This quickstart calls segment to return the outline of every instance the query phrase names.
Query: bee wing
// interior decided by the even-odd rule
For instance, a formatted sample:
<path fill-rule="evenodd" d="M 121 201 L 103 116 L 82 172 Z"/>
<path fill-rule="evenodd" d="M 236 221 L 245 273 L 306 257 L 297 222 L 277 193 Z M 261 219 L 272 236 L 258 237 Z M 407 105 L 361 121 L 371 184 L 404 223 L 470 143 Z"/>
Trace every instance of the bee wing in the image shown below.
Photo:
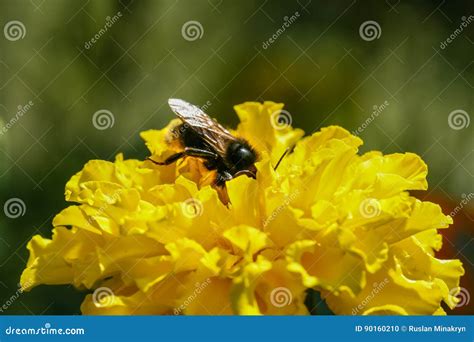
<path fill-rule="evenodd" d="M 229 140 L 233 141 L 237 140 L 232 134 L 215 120 L 210 117 L 198 107 L 180 99 L 169 99 L 168 104 L 173 111 L 180 119 L 197 133 L 221 156 L 225 156 L 226 150 Z"/>

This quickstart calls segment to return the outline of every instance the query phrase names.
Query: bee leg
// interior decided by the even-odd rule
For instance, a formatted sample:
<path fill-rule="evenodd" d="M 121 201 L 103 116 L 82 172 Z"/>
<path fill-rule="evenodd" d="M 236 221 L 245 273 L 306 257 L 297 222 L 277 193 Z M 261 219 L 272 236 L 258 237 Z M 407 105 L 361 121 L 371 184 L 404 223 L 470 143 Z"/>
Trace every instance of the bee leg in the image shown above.
<path fill-rule="evenodd" d="M 225 187 L 225 183 L 233 178 L 233 177 L 229 172 L 225 171 L 218 171 L 216 177 L 215 181 L 215 185 L 219 187 Z"/>
<path fill-rule="evenodd" d="M 216 162 L 213 160 L 209 159 L 204 162 L 204 166 L 209 170 L 215 170 L 217 167 Z"/>
<path fill-rule="evenodd" d="M 167 165 L 171 164 L 184 157 L 189 156 L 207 159 L 217 159 L 218 155 L 213 152 L 196 148 L 188 147 L 186 147 L 183 152 L 179 152 L 168 157 L 165 161 L 161 162 L 158 162 L 149 158 L 146 158 L 149 160 L 158 165 Z"/>
<path fill-rule="evenodd" d="M 241 175 L 246 175 L 251 178 L 256 179 L 256 171 L 255 171 L 244 169 L 239 171 L 234 174 L 233 178 L 235 178 Z"/>
<path fill-rule="evenodd" d="M 227 206 L 231 203 L 227 190 L 226 185 L 226 181 L 230 180 L 233 178 L 231 174 L 225 171 L 218 171 L 216 177 L 216 178 L 212 186 L 217 192 L 219 198 L 224 205 Z"/>
<path fill-rule="evenodd" d="M 149 160 L 154 163 L 158 165 L 168 165 L 172 163 L 185 156 L 184 152 L 181 152 L 174 154 L 167 158 L 165 161 L 161 162 L 156 161 L 150 158 L 147 158 L 147 160 Z"/>
<path fill-rule="evenodd" d="M 224 205 L 228 207 L 231 202 L 228 194 L 227 189 L 225 185 L 222 186 L 214 185 L 214 188 L 217 192 L 218 196 L 220 200 Z"/>
<path fill-rule="evenodd" d="M 184 151 L 185 156 L 189 156 L 207 159 L 218 159 L 218 155 L 215 153 L 211 151 L 197 148 L 190 147 L 186 147 Z"/>

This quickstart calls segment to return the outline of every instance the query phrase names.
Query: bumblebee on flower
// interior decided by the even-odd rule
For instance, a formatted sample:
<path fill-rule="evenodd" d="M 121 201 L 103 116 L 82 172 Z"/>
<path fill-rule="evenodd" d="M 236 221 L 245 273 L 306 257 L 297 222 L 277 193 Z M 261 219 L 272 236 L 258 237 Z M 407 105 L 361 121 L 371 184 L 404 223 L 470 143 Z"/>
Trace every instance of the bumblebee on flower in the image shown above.
<path fill-rule="evenodd" d="M 304 138 L 304 131 L 289 126 L 276 129 L 271 114 L 282 110 L 283 104 L 247 102 L 234 107 L 241 122 L 237 128 L 226 132 L 251 146 L 259 157 L 244 164 L 250 176 L 239 176 L 235 170 L 224 180 L 228 204 L 215 185 L 216 176 L 222 169 L 210 167 L 203 158 L 189 157 L 158 165 L 150 161 L 126 160 L 120 153 L 114 162 L 92 160 L 66 184 L 66 200 L 75 204 L 65 209 L 54 218 L 52 240 L 35 235 L 28 244 L 30 256 L 20 281 L 29 288 L 41 284 L 72 284 L 79 289 L 93 291 L 101 286 L 111 289 L 106 305 L 96 305 L 91 294 L 85 297 L 80 310 L 85 314 L 185 314 L 300 315 L 310 313 L 304 302 L 309 288 L 318 291 L 335 314 L 351 314 L 356 307 L 358 314 L 444 314 L 441 302 L 454 309 L 460 276 L 465 273 L 459 260 L 438 260 L 435 255 L 442 243 L 438 229 L 447 228 L 452 222 L 451 217 L 443 214 L 439 206 L 410 196 L 408 190 L 427 190 L 427 166 L 418 155 L 410 153 L 384 155 L 376 150 L 359 156 L 358 149 L 363 141 L 339 126 L 331 126 Z M 166 161 L 178 152 L 167 141 L 171 133 L 181 122 L 176 118 L 165 129 L 141 132 L 154 162 Z M 291 296 L 285 305 L 276 305 L 272 294 L 276 288 L 285 288 Z M 190 199 L 199 204 L 199 215 L 185 215 L 182 204 Z M 363 211 L 365 202 L 376 206 L 369 216 Z M 275 172 L 274 165 L 288 149 L 294 150 L 284 157 Z M 375 296 L 371 296 L 374 284 L 384 284 Z M 196 294 L 196 284 L 208 284 Z"/>

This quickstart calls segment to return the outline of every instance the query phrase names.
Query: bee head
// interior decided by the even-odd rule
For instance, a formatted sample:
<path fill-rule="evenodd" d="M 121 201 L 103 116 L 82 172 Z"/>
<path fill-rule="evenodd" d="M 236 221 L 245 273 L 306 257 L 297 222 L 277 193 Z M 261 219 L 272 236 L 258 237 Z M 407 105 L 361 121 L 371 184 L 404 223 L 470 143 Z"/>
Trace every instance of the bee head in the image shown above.
<path fill-rule="evenodd" d="M 227 155 L 228 160 L 235 170 L 240 171 L 238 170 L 249 169 L 257 160 L 257 153 L 247 141 L 243 140 L 238 140 L 231 143 L 228 148 Z"/>

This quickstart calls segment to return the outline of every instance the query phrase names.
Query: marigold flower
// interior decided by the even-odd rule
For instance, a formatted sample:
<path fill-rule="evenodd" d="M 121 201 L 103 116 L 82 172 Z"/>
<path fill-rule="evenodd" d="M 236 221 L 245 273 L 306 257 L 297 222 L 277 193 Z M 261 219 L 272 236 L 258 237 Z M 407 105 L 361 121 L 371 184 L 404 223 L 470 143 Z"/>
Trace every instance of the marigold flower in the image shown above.
<path fill-rule="evenodd" d="M 319 290 L 335 314 L 443 314 L 442 302 L 453 309 L 456 305 L 455 290 L 464 271 L 459 260 L 438 260 L 434 253 L 441 248 L 441 236 L 436 230 L 448 227 L 453 221 L 434 203 L 420 201 L 409 194 L 408 190 L 427 190 L 427 166 L 418 155 L 410 153 L 384 155 L 376 151 L 358 155 L 362 140 L 340 127 L 331 126 L 303 139 L 303 130 L 272 124 L 274 113 L 283 109 L 283 104 L 248 102 L 234 107 L 241 122 L 233 133 L 247 139 L 260 153 L 257 180 L 242 176 L 227 182 L 229 206 L 222 203 L 215 189 L 211 187 L 212 175 L 197 159 L 189 158 L 168 166 L 158 166 L 149 161 L 125 160 L 120 153 L 114 162 L 92 160 L 66 184 L 65 199 L 76 204 L 66 208 L 54 218 L 52 240 L 35 235 L 28 244 L 30 257 L 21 278 L 24 287 L 46 284 L 72 284 L 79 289 L 91 290 L 80 307 L 84 314 L 244 314 L 309 314 L 304 302 L 308 288 Z M 170 128 L 177 124 L 175 120 L 162 130 L 149 130 L 141 134 L 154 159 L 161 160 L 173 153 L 173 147 L 166 143 Z M 284 158 L 276 172 L 272 166 L 287 148 L 294 146 L 294 151 Z"/>

